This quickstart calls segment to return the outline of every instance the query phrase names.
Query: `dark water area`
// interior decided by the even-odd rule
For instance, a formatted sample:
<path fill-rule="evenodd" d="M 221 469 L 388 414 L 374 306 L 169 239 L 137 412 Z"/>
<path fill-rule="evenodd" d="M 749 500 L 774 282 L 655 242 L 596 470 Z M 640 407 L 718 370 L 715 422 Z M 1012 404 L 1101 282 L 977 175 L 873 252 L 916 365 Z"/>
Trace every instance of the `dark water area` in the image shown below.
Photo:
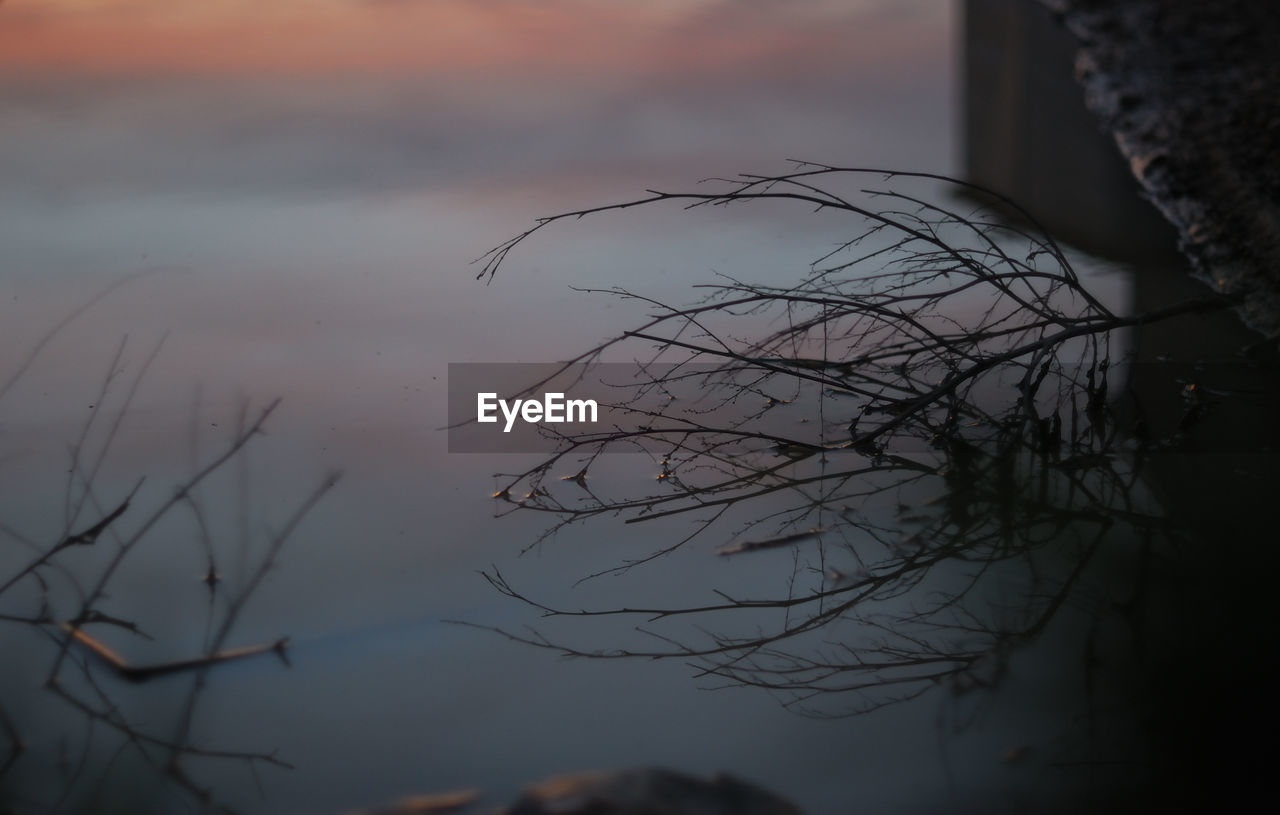
<path fill-rule="evenodd" d="M 433 3 L 332 1 L 306 4 L 4 3 L 0 13 L 0 549 L 0 812 L 359 812 L 408 795 L 476 787 L 495 808 L 537 779 L 569 771 L 659 766 L 703 777 L 722 771 L 772 790 L 809 813 L 1130 811 L 1229 802 L 1265 775 L 1242 734 L 1274 713 L 1265 665 L 1274 636 L 1267 604 L 1275 488 L 1275 366 L 1223 312 L 1132 326 L 1125 319 L 1198 295 L 1175 288 L 1182 271 L 1119 265 L 1006 230 L 940 181 L 838 173 L 804 179 L 866 210 L 778 199 L 686 208 L 680 199 L 554 222 L 518 244 L 490 280 L 474 260 L 544 217 L 670 190 L 701 194 L 734 188 L 699 178 L 796 171 L 789 158 L 957 174 L 958 11 L 942 3 Z M 450 453 L 449 364 L 561 362 L 642 325 L 655 334 L 608 346 L 598 358 L 618 367 L 655 355 L 735 347 L 733 377 L 677 381 L 622 399 L 632 408 L 660 395 L 635 455 L 591 454 L 612 437 L 548 464 L 546 452 Z M 999 363 L 1007 348 L 1112 320 L 1114 331 L 1080 331 Z M 654 435 L 657 418 L 699 423 L 698 438 Z M 679 311 L 711 293 L 718 287 L 694 331 Z M 937 397 L 924 398 L 972 364 L 974 373 Z"/>

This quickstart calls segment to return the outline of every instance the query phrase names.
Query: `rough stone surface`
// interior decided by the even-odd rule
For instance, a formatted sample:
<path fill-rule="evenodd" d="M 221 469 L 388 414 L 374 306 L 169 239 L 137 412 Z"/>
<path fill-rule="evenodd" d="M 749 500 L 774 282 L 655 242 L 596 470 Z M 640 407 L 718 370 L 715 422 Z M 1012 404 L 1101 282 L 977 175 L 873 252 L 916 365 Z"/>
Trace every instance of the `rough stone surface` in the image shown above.
<path fill-rule="evenodd" d="M 800 815 L 800 810 L 788 802 L 765 790 L 722 774 L 703 779 L 663 769 L 642 768 L 608 773 L 587 773 L 554 777 L 529 788 L 517 802 L 506 811 L 507 815 Z"/>
<path fill-rule="evenodd" d="M 483 804 L 479 791 L 469 790 L 406 797 L 389 804 L 353 812 L 348 815 L 542 815 L 802 815 L 801 810 L 786 800 L 764 789 L 723 774 L 704 779 L 665 769 L 642 767 L 617 771 L 573 773 L 551 777 L 532 785 L 511 806 L 495 808 Z"/>
<path fill-rule="evenodd" d="M 1244 320 L 1268 337 L 1280 337 L 1280 6 L 1270 0 L 1040 0 L 1056 12 L 1080 41 L 1076 75 L 1085 88 L 1087 105 L 1108 126 L 1146 193 L 1179 232 L 1182 247 L 1199 274 L 1220 292 L 1241 297 Z"/>

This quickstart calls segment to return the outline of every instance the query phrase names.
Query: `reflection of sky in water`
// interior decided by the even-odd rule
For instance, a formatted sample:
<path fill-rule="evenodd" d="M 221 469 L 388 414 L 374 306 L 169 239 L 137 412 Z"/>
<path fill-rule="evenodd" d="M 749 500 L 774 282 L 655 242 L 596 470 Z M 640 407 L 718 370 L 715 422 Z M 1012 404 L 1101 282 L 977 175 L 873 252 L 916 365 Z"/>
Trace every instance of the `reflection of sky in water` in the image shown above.
<path fill-rule="evenodd" d="M 506 463 L 444 453 L 445 365 L 465 361 L 544 361 L 568 356 L 637 317 L 635 308 L 568 287 L 622 285 L 675 300 L 716 271 L 783 280 L 842 234 L 800 209 L 746 208 L 725 212 L 638 211 L 556 228 L 521 249 L 491 286 L 476 282 L 470 260 L 543 214 L 632 196 L 651 186 L 681 187 L 708 175 L 783 169 L 787 158 L 940 171 L 953 170 L 950 24 L 946 4 L 883 2 L 485 2 L 163 3 L 6 3 L 0 10 L 0 271 L 7 375 L 48 327 L 112 280 L 150 268 L 60 333 L 2 405 L 4 521 L 44 536 L 57 534 L 64 444 L 74 435 L 122 334 L 129 334 L 128 369 L 134 372 L 163 332 L 170 332 L 100 482 L 104 493 L 147 472 L 154 500 L 187 465 L 192 407 L 199 392 L 203 450 L 227 434 L 238 395 L 285 400 L 247 475 L 257 524 L 277 523 L 327 467 L 348 472 L 251 607 L 237 641 L 294 635 L 295 671 L 265 661 L 218 672 L 205 703 L 209 740 L 278 747 L 299 769 L 262 774 L 266 788 L 288 807 L 334 811 L 410 791 L 478 784 L 503 794 L 542 774 L 585 767 L 659 763 L 707 773 L 722 768 L 765 783 L 817 812 L 898 809 L 900 802 L 980 792 L 982 780 L 949 788 L 937 755 L 934 706 L 839 724 L 799 720 L 750 692 L 699 693 L 679 665 L 571 663 L 436 622 L 448 617 L 521 624 L 525 611 L 500 602 L 473 572 L 495 562 L 515 581 L 563 592 L 578 575 L 654 545 L 655 530 L 602 526 L 563 536 L 538 556 L 514 559 L 531 533 L 516 519 L 491 522 L 490 473 Z M 150 621 L 156 644 L 122 640 L 120 648 L 138 659 L 175 657 L 200 645 L 204 596 L 178 578 L 201 573 L 199 550 L 158 546 L 116 585 L 114 608 Z M 651 570 L 672 597 L 733 580 L 732 566 L 695 551 Z M 234 505 L 234 477 L 209 487 L 207 506 Z M 244 772 L 226 775 L 246 807 L 261 807 Z M 595 584 L 580 599 L 608 601 L 612 586 Z M 232 536 L 235 518 L 216 520 Z"/>

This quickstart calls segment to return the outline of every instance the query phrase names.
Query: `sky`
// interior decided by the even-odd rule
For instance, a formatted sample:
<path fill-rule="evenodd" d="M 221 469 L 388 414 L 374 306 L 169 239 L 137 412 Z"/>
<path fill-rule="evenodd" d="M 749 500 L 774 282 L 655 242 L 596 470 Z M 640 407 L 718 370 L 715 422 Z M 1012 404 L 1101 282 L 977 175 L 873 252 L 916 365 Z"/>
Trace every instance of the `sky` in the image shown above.
<path fill-rule="evenodd" d="M 508 361 L 513 344 L 535 360 L 562 358 L 611 329 L 617 318 L 603 309 L 579 310 L 573 333 L 550 313 L 576 300 L 569 287 L 643 279 L 664 294 L 715 271 L 771 264 L 810 237 L 807 214 L 746 211 L 707 230 L 703 221 L 602 220 L 523 256 L 500 286 L 475 286 L 472 260 L 541 214 L 629 197 L 652 186 L 687 187 L 708 176 L 784 169 L 789 158 L 946 171 L 953 166 L 949 5 L 930 2 L 666 2 L 638 4 L 583 0 L 546 3 L 382 0 L 271 3 L 11 2 L 0 9 L 0 277 L 14 294 L 9 322 L 21 348 L 94 293 L 131 274 L 148 274 L 148 288 L 116 299 L 76 323 L 86 333 L 175 331 L 167 360 L 210 377 L 216 359 L 234 359 L 245 373 L 228 384 L 253 391 L 292 381 L 309 397 L 331 377 L 330 357 L 431 347 L 431 361 Z M 499 315 L 521 341 L 477 329 Z M 184 335 L 199 337 L 185 366 L 175 360 Z"/>
<path fill-rule="evenodd" d="M 0 15 L 0 69 L 6 149 L 0 168 L 8 181 L 2 194 L 56 206 L 118 195 L 345 196 L 571 177 L 636 164 L 693 170 L 711 154 L 747 161 L 769 140 L 780 155 L 823 153 L 863 133 L 869 140 L 889 131 L 885 117 L 923 117 L 912 109 L 948 59 L 940 31 L 932 31 L 934 54 L 920 40 L 920 4 L 702 2 L 627 4 L 578 1 L 551 3 L 374 1 L 281 4 L 252 8 L 238 4 L 9 2 Z M 912 139 L 922 143 L 935 134 L 924 131 L 857 147 L 902 162 Z M 930 122 L 948 124 L 945 98 Z M 861 97 L 876 107 L 859 112 Z"/>

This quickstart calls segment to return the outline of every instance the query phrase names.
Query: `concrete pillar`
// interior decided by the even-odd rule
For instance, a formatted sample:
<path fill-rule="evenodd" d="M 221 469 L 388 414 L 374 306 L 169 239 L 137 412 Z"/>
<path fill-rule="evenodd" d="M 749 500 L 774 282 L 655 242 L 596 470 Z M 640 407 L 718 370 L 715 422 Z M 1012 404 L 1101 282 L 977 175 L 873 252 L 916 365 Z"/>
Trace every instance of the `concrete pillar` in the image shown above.
<path fill-rule="evenodd" d="M 1176 232 L 1142 195 L 1112 139 L 1084 106 L 1084 92 L 1074 79 L 1075 39 L 1043 6 L 1032 0 L 963 0 L 964 165 L 967 179 L 1006 195 L 1030 211 L 1056 237 L 1091 253 L 1116 260 L 1142 262 L 1176 257 Z"/>

